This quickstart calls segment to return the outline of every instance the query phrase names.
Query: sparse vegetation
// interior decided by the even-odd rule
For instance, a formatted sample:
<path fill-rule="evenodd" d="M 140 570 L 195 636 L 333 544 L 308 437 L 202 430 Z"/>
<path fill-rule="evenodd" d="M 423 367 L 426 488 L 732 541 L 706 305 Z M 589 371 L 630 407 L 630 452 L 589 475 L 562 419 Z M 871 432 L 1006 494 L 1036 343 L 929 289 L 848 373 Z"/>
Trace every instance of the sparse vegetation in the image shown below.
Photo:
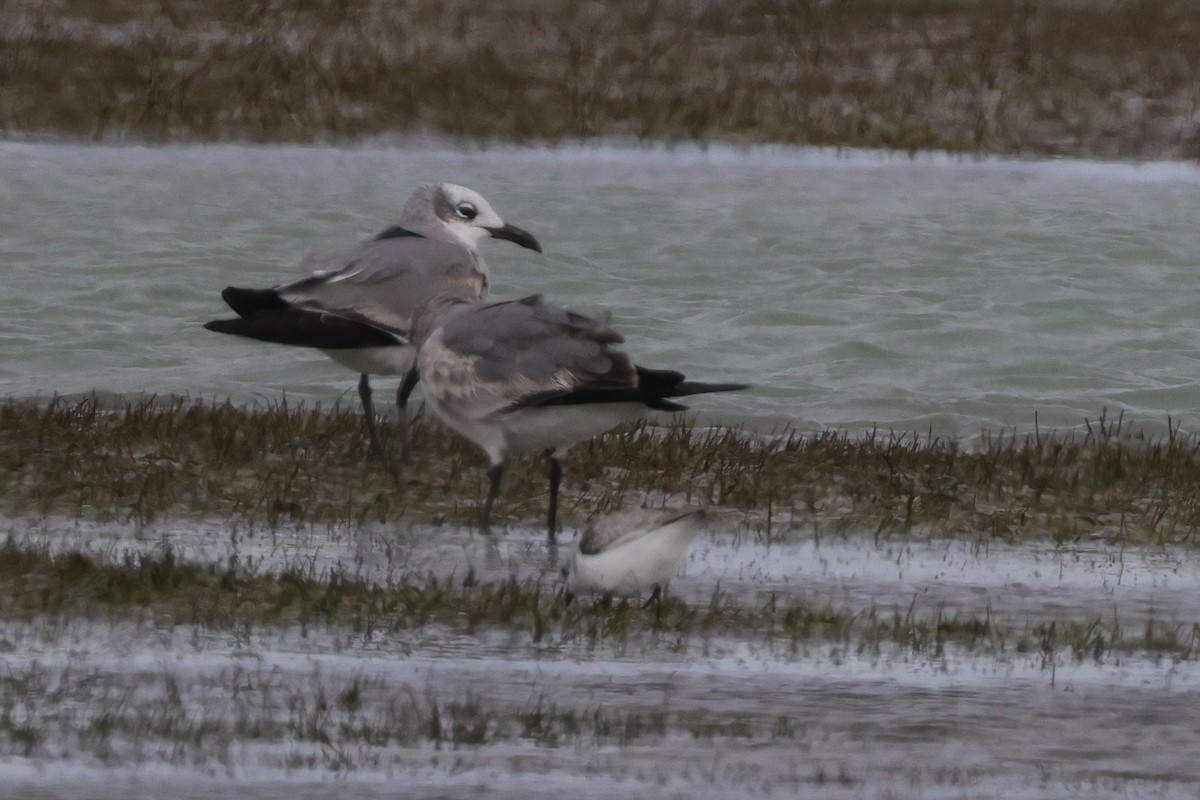
<path fill-rule="evenodd" d="M 308 0 L 296 3 L 57 2 L 7 2 L 0 11 L 0 128 L 10 136 L 56 134 L 79 137 L 151 140 L 350 141 L 386 133 L 435 134 L 476 141 L 553 142 L 592 137 L 803 144 L 1134 158 L 1197 158 L 1199 149 L 1200 6 L 1188 0 L 1097 2 L 1006 0 L 750 0 L 733 4 L 667 0 L 609 5 L 528 0 L 500 5 L 436 0 Z"/>
<path fill-rule="evenodd" d="M 469 575 L 461 580 L 429 578 L 372 583 L 335 569 L 312 575 L 296 568 L 276 574 L 239 569 L 236 564 L 221 566 L 177 561 L 172 553 L 128 555 L 114 564 L 76 551 L 57 553 L 9 542 L 0 547 L 0 592 L 5 598 L 4 617 L 11 619 L 100 616 L 106 618 L 151 614 L 156 626 L 190 625 L 229 631 L 249 631 L 264 625 L 297 626 L 303 635 L 313 629 L 340 631 L 363 640 L 427 626 L 468 634 L 498 628 L 517 632 L 537 646 L 596 645 L 647 639 L 665 641 L 675 650 L 702 644 L 713 636 L 785 644 L 838 642 L 854 654 L 878 655 L 904 651 L 939 660 L 951 647 L 962 653 L 1029 653 L 1052 665 L 1058 658 L 1102 660 L 1114 654 L 1145 652 L 1189 661 L 1200 649 L 1200 621 L 1189 627 L 1148 621 L 1143 629 L 1125 630 L 1117 619 L 1059 620 L 1017 623 L 1006 620 L 915 611 L 839 608 L 771 597 L 756 608 L 737 604 L 716 592 L 708 603 L 690 606 L 675 599 L 644 607 L 635 601 L 600 598 L 566 605 L 557 587 L 530 581 L 479 582 Z"/>
<path fill-rule="evenodd" d="M 230 530 L 353 531 L 374 526 L 472 524 L 487 487 L 482 455 L 427 416 L 415 420 L 406 463 L 366 460 L 359 409 L 279 406 L 250 409 L 178 398 L 99 399 L 0 400 L 0 515 L 10 531 L 0 550 L 0 760 L 51 776 L 59 765 L 114 768 L 154 764 L 241 781 L 240 770 L 376 772 L 392 791 L 415 763 L 450 779 L 471 773 L 470 753 L 495 748 L 479 775 L 529 770 L 541 791 L 555 791 L 551 750 L 576 769 L 567 792 L 600 776 L 630 790 L 677 793 L 691 784 L 794 797 L 808 786 L 885 796 L 943 786 L 951 793 L 1021 791 L 995 777 L 1022 772 L 1043 791 L 1195 789 L 1187 773 L 1156 757 L 1140 772 L 1129 756 L 1178 746 L 1178 737 L 1139 736 L 1181 710 L 1146 693 L 1144 676 L 1114 678 L 1139 687 L 1115 735 L 1111 719 L 1070 714 L 1032 735 L 1050 711 L 1051 695 L 1010 690 L 956 718 L 933 715 L 932 704 L 963 705 L 970 691 L 917 690 L 917 702 L 850 690 L 843 730 L 782 693 L 741 691 L 757 657 L 780 676 L 804 658 L 838 669 L 846 658 L 953 672 L 956 657 L 969 665 L 951 680 L 971 686 L 971 670 L 1031 666 L 1053 682 L 1056 668 L 1155 664 L 1168 685 L 1198 654 L 1200 625 L 1186 605 L 1158 618 L 1111 608 L 1039 613 L 1033 618 L 927 606 L 807 599 L 803 592 L 713 591 L 708 603 L 584 599 L 566 605 L 554 580 L 398 571 L 366 573 L 298 558 L 277 569 L 250 560 L 186 561 L 168 546 L 144 541 L 121 552 L 61 545 L 24 531 L 76 520 L 140 529 L 218 521 Z M 472 142 L 550 143 L 604 137 L 674 142 L 776 143 L 1126 158 L 1200 158 L 1200 5 L 1186 0 L 751 0 L 734 4 L 665 0 L 610 5 L 529 0 L 488 5 L 454 0 L 301 0 L 293 3 L 19 0 L 0 5 L 0 136 L 136 141 L 350 142 L 402 133 Z M 972 446 L 913 434 L 779 431 L 769 435 L 676 421 L 628 427 L 573 449 L 567 464 L 561 514 L 572 527 L 631 500 L 708 503 L 726 531 L 776 544 L 832 536 L 908 538 L 1109 543 L 1118 550 L 1189 544 L 1200 523 L 1200 438 L 1171 432 L 1152 441 L 1103 414 L 1077 434 L 990 435 Z M 545 508 L 543 464 L 524 462 L 509 471 L 497 511 L 500 524 L 539 525 Z M 686 661 L 692 677 L 631 675 L 613 691 L 613 672 L 587 671 L 615 655 L 640 657 L 661 674 Z M 1097 720 L 1097 740 L 1119 734 L 1124 761 L 1105 773 L 1113 748 L 1041 743 Z M 486 665 L 455 676 L 460 642 L 477 643 Z M 505 685 L 485 671 L 510 660 L 529 675 Z M 1123 691 L 1107 684 L 1080 703 L 1105 706 Z M 389 667 L 429 656 L 435 669 L 388 672 Z M 913 766 L 869 762 L 889 746 Z M 905 744 L 944 746 L 945 764 Z M 989 740 L 975 749 L 962 735 L 976 725 Z M 854 749 L 871 738 L 886 740 L 883 750 Z M 882 718 L 860 710 L 876 702 L 889 707 Z M 730 761 L 740 747 L 760 760 Z M 680 740 L 704 743 L 692 758 Z"/>
<path fill-rule="evenodd" d="M 862 781 L 836 757 L 810 757 L 808 749 L 831 733 L 806 715 L 808 700 L 777 708 L 771 694 L 708 704 L 691 695 L 696 675 L 655 683 L 653 704 L 644 691 L 590 693 L 580 687 L 613 659 L 643 658 L 657 674 L 732 656 L 742 670 L 756 659 L 785 676 L 792 662 L 920 665 L 935 672 L 1015 669 L 1053 683 L 1064 669 L 1127 668 L 1134 663 L 1174 672 L 1200 655 L 1200 622 L 1184 610 L 1123 620 L 1120 608 L 995 615 L 990 606 L 953 611 L 938 603 L 904 605 L 808 598 L 804 592 L 714 590 L 707 601 L 650 605 L 623 599 L 581 598 L 567 605 L 554 578 L 418 573 L 399 561 L 363 570 L 299 553 L 276 568 L 233 556 L 193 562 L 153 539 L 117 551 L 71 545 L 21 531 L 54 519 L 187 525 L 205 520 L 289 530 L 474 519 L 485 481 L 482 457 L 427 416 L 415 420 L 411 461 L 398 468 L 366 459 L 360 412 L 285 406 L 251 409 L 173 398 L 103 401 L 87 397 L 0 405 L 0 492 L 11 535 L 0 549 L 0 755 L 17 763 L 75 763 L 108 769 L 158 764 L 182 771 L 240 777 L 239 770 L 261 768 L 280 774 L 393 775 L 420 760 L 438 775 L 458 772 L 461 756 L 528 748 L 547 758 L 610 747 L 622 753 L 715 744 L 727 750 L 804 754 L 804 771 L 787 773 L 796 786 Z M 784 433 L 768 437 L 677 421 L 665 427 L 635 426 L 579 447 L 568 464 L 565 507 L 576 522 L 632 497 L 710 502 L 738 533 L 776 541 L 829 535 L 900 537 L 968 537 L 973 541 L 1111 536 L 1142 545 L 1188 541 L 1194 526 L 1200 442 L 1175 432 L 1147 442 L 1103 416 L 1079 436 L 994 437 L 973 448 L 910 436 Z M 510 522 L 541 525 L 542 464 L 514 468 L 501 502 Z M 510 662 L 525 678 L 479 679 L 479 673 Z M 463 673 L 456 649 L 464 644 L 488 655 Z M 116 642 L 138 642 L 142 656 L 129 662 Z M 412 655 L 439 666 L 409 672 Z M 557 678 L 542 682 L 542 661 L 555 664 Z M 580 675 L 560 683 L 563 667 Z M 840 752 L 837 739 L 818 752 Z"/>
<path fill-rule="evenodd" d="M 971 537 L 973 541 L 1107 536 L 1144 544 L 1187 543 L 1197 525 L 1200 441 L 1173 432 L 1161 441 L 1145 442 L 1102 417 L 1081 437 L 996 437 L 967 452 L 951 442 L 875 434 L 855 439 L 843 433 L 757 437 L 729 429 L 696 429 L 683 421 L 661 430 L 638 425 L 579 447 L 568 468 L 565 495 L 574 516 L 606 511 L 632 495 L 711 503 L 756 535 L 773 539 L 854 533 Z M 474 519 L 484 480 L 481 456 L 426 416 L 413 425 L 412 460 L 397 473 L 384 463 L 364 461 L 358 412 L 279 406 L 256 410 L 177 399 L 133 399 L 107 410 L 95 397 L 47 403 L 11 402 L 0 408 L 0 485 L 10 518 L 56 513 L 104 521 L 221 517 L 265 526 L 356 526 L 368 521 Z M 360 632 L 437 624 L 471 631 L 496 626 L 520 630 L 533 639 L 597 641 L 643 633 L 687 636 L 750 631 L 795 642 L 814 639 L 853 642 L 860 650 L 887 644 L 935 654 L 948 642 L 971 648 L 1101 656 L 1113 649 L 1142 648 L 1191 657 L 1195 633 L 1151 627 L 1133 634 L 1095 619 L 1013 630 L 988 619 L 946 618 L 782 603 L 746 609 L 717 596 L 703 609 L 676 603 L 645 611 L 627 603 L 565 607 L 553 585 L 405 576 L 379 584 L 339 570 L 314 573 L 311 563 L 264 575 L 233 562 L 223 565 L 178 562 L 171 552 L 129 555 L 113 564 L 79 552 L 52 553 L 12 539 L 0 552 L 0 590 L 8 617 L 150 606 L 178 623 L 233 628 L 263 624 L 327 625 Z M 503 502 L 509 519 L 537 525 L 542 512 L 541 466 L 515 472 Z"/>
<path fill-rule="evenodd" d="M 477 692 L 447 695 L 360 675 L 332 681 L 319 673 L 296 676 L 237 667 L 213 679 L 213 686 L 190 687 L 169 669 L 139 674 L 136 690 L 120 685 L 119 677 L 100 680 L 85 673 L 54 673 L 36 666 L 0 676 L 0 722 L 0 754 L 42 758 L 63 747 L 81 751 L 108 765 L 161 761 L 181 766 L 230 765 L 231 749 L 247 739 L 261 745 L 291 745 L 288 768 L 340 771 L 383 766 L 400 751 L 428 744 L 440 752 L 518 741 L 550 748 L 657 743 L 676 730 L 697 740 L 738 739 L 750 742 L 801 738 L 808 734 L 783 714 L 768 725 L 755 716 L 672 708 L 561 707 L 539 696 L 519 708 Z M 233 698 L 228 708 L 213 708 L 194 697 L 212 692 Z M 83 701 L 65 714 L 58 704 L 65 696 Z"/>
<path fill-rule="evenodd" d="M 773 539 L 864 531 L 982 539 L 1075 541 L 1100 537 L 1147 544 L 1188 543 L 1200 524 L 1200 439 L 1176 432 L 1151 442 L 1103 415 L 1079 435 L 990 436 L 974 448 L 917 435 L 782 432 L 767 437 L 727 428 L 698 428 L 682 418 L 664 427 L 639 424 L 573 448 L 567 461 L 562 506 L 568 524 L 582 524 L 590 515 L 613 510 L 632 496 L 670 502 L 711 503 L 751 533 Z M 89 397 L 48 402 L 9 401 L 0 408 L 0 511 L 12 517 L 63 514 L 89 520 L 146 523 L 161 517 L 213 517 L 274 528 L 360 526 L 369 522 L 473 523 L 486 490 L 485 460 L 476 449 L 426 415 L 414 420 L 409 462 L 396 468 L 364 458 L 361 417 L 358 409 L 323 409 L 281 405 L 254 410 L 177 398 L 124 400 L 112 409 Z M 544 514 L 544 464 L 520 461 L 508 474 L 498 509 L 503 521 L 533 523 Z"/>

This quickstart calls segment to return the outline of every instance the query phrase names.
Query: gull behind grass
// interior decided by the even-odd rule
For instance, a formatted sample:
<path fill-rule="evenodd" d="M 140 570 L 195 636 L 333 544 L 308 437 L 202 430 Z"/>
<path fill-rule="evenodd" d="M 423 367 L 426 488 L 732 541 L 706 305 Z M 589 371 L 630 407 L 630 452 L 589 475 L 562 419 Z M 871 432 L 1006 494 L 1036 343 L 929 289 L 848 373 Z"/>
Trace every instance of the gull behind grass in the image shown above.
<path fill-rule="evenodd" d="M 687 408 L 671 398 L 748 388 L 745 384 L 692 382 L 679 372 L 636 367 L 627 354 L 611 348 L 625 339 L 609 325 L 609 314 L 592 318 L 549 303 L 540 294 L 513 301 L 473 304 L 452 296 L 437 297 L 417 314 L 413 335 L 420 348 L 412 370 L 419 372 L 431 407 L 448 426 L 484 449 L 491 463 L 489 490 L 482 514 L 482 527 L 487 530 L 506 461 L 513 452 L 545 452 L 550 458 L 547 526 L 549 542 L 554 543 L 557 527 L 557 498 L 562 475 L 561 461 L 569 447 L 652 411 L 679 412 Z"/>
<path fill-rule="evenodd" d="M 315 348 L 360 374 L 359 386 L 372 453 L 382 454 L 374 417 L 369 375 L 404 375 L 409 371 L 415 352 L 411 342 L 412 316 L 431 296 L 447 295 L 474 302 L 486 298 L 490 272 L 478 249 L 485 238 L 501 238 L 540 253 L 540 243 L 525 230 L 505 223 L 483 197 L 469 188 L 448 183 L 419 185 L 401 209 L 398 222 L 367 241 L 304 261 L 305 278 L 267 289 L 225 288 L 221 296 L 238 317 L 207 322 L 206 329 L 271 342 Z M 401 426 L 405 425 L 407 400 L 416 382 L 403 382 L 396 393 Z"/>
<path fill-rule="evenodd" d="M 680 564 L 706 515 L 704 509 L 644 509 L 638 508 L 615 513 L 597 519 L 582 533 L 569 562 L 564 569 L 566 602 L 570 602 L 577 593 L 587 590 L 607 595 L 640 596 L 650 590 L 647 605 L 665 595 L 668 582 L 677 572 Z"/>

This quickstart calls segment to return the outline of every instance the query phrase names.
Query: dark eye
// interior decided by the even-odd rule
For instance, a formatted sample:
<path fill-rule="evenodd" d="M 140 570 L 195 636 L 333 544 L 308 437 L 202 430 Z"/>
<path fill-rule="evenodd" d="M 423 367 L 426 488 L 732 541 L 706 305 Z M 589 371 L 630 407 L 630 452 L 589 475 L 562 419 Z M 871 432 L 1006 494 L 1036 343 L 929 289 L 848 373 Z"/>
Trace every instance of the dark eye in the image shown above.
<path fill-rule="evenodd" d="M 466 220 L 472 220 L 477 216 L 478 212 L 474 204 L 465 201 L 458 204 L 455 208 L 456 211 L 460 217 Z"/>

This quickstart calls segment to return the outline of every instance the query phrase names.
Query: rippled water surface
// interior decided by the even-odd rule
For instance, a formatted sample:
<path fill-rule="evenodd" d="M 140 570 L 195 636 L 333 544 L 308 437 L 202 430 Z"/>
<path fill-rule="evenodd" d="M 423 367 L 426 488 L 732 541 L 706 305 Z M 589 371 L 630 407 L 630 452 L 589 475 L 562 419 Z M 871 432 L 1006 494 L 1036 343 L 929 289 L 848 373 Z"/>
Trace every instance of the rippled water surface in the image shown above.
<path fill-rule="evenodd" d="M 1074 428 L 1105 409 L 1161 431 L 1169 418 L 1200 430 L 1197 391 L 1200 296 L 1200 170 L 1187 165 L 988 161 L 793 150 L 496 149 L 461 153 L 428 147 L 115 147 L 0 143 L 0 398 L 86 392 L 166 392 L 243 402 L 353 402 L 354 376 L 315 353 L 221 336 L 200 327 L 224 311 L 218 294 L 224 285 L 267 286 L 291 279 L 305 253 L 345 245 L 387 227 L 418 180 L 447 180 L 472 186 L 545 245 L 541 256 L 495 241 L 486 246 L 496 298 L 540 292 L 584 312 L 610 309 L 637 361 L 711 379 L 751 382 L 751 391 L 696 400 L 712 417 L 763 428 L 886 427 L 971 438 L 985 428 Z M 653 631 L 630 637 L 425 626 L 351 630 L 315 624 L 201 629 L 164 618 L 10 618 L 0 612 L 0 791 L 39 797 L 533 797 L 1094 798 L 1195 798 L 1200 790 L 1200 671 L 1176 649 L 1155 650 L 1154 630 L 1195 643 L 1200 569 L 1187 546 L 1137 548 L 1103 540 L 1066 546 L 920 540 L 854 535 L 773 542 L 719 522 L 694 544 L 671 593 L 698 608 L 714 599 L 749 609 L 780 601 L 867 619 L 980 620 L 1012 634 L 996 647 L 777 636 L 770 632 Z M 121 556 L 168 546 L 183 559 L 269 572 L 298 564 L 320 575 L 337 565 L 368 581 L 462 578 L 557 586 L 562 558 L 532 529 L 490 538 L 465 529 L 366 525 L 353 530 L 231 528 L 229 520 L 165 519 L 150 525 L 0 518 L 0 539 Z M 1051 624 L 1087 626 L 1126 644 L 1098 653 L 1015 644 Z"/>
<path fill-rule="evenodd" d="M 335 400 L 346 396 L 354 377 L 318 354 L 214 335 L 199 325 L 225 313 L 218 294 L 224 285 L 266 286 L 290 279 L 304 254 L 350 243 L 385 228 L 418 180 L 449 180 L 477 188 L 512 222 L 535 232 L 546 248 L 543 257 L 498 241 L 487 245 L 495 298 L 540 292 L 582 311 L 612 310 L 635 358 L 648 365 L 677 367 L 695 376 L 751 382 L 753 391 L 696 403 L 720 418 L 776 426 L 917 429 L 970 438 L 986 427 L 1073 427 L 1107 409 L 1147 426 L 1165 426 L 1168 415 L 1194 430 L 1200 422 L 1195 384 L 1200 337 L 1200 170 L 1188 165 L 989 161 L 794 150 L 634 150 L 615 147 L 458 152 L 426 147 L 329 148 L 218 146 L 148 148 L 0 143 L 0 397 L 102 390 L 172 392 L 239 400 Z"/>

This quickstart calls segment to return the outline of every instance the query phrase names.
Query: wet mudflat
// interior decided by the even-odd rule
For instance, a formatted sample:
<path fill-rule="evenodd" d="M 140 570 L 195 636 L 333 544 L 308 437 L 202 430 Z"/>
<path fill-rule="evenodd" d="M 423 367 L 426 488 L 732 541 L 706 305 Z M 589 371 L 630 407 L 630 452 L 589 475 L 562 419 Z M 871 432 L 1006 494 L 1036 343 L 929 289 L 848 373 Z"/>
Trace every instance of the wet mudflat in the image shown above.
<path fill-rule="evenodd" d="M 358 410 L 281 406 L 249 410 L 173 398 L 83 398 L 12 402 L 0 408 L 3 497 L 0 555 L 0 738 L 6 789 L 53 797 L 280 796 L 374 795 L 539 797 L 575 790 L 590 796 L 971 797 L 1194 797 L 1200 786 L 1194 743 L 1200 720 L 1194 530 L 1197 440 L 1177 431 L 1155 439 L 1104 421 L 1084 436 L 992 437 L 973 449 L 914 436 L 825 434 L 769 436 L 668 420 L 607 435 L 573 452 L 564 486 L 564 536 L 557 550 L 545 542 L 543 465 L 520 460 L 505 486 L 496 536 L 474 530 L 485 478 L 479 456 L 424 416 L 413 422 L 411 461 L 397 470 L 364 459 Z M 589 518 L 624 504 L 710 503 L 709 527 L 694 544 L 662 606 L 586 597 L 565 604 L 559 574 L 576 532 Z"/>
<path fill-rule="evenodd" d="M 0 66 L 6 77 L 0 124 L 9 136 L 33 132 L 125 141 L 352 141 L 377 134 L 424 133 L 474 141 L 556 142 L 618 136 L 654 141 L 776 142 L 1103 157 L 1195 157 L 1196 52 L 1182 46 L 1200 27 L 1196 6 L 1184 0 L 1086 5 L 1069 2 L 906 2 L 863 0 L 850 5 L 745 3 L 712 7 L 686 3 L 626 4 L 615 9 L 538 1 L 493 8 L 459 0 L 300 2 L 265 13 L 228 0 L 178 8 L 141 0 L 16 5 L 0 7 Z"/>
<path fill-rule="evenodd" d="M 693 545 L 664 611 L 586 598 L 566 610 L 557 594 L 558 554 L 548 548 L 537 529 L 516 526 L 492 538 L 453 525 L 231 531 L 219 524 L 165 521 L 142 527 L 51 517 L 6 522 L 11 544 L 47 553 L 79 550 L 125 564 L 162 555 L 265 575 L 304 571 L 322 585 L 339 580 L 464 592 L 509 586 L 509 594 L 534 594 L 545 624 L 476 624 L 468 611 L 404 626 L 324 616 L 259 625 L 233 614 L 228 624 L 191 624 L 153 605 L 14 615 L 0 624 L 0 723 L 12 786 L 56 796 L 212 796 L 235 788 L 250 797 L 320 796 L 334 788 L 364 796 L 406 793 L 537 797 L 575 790 L 602 798 L 654 792 L 665 796 L 948 797 L 1193 797 L 1200 785 L 1193 744 L 1200 721 L 1200 674 L 1195 667 L 1195 565 L 1186 548 L 1033 542 L 986 544 L 854 534 L 773 541 L 716 523 Z M 817 610 L 842 622 L 806 632 L 766 622 L 767 607 Z M 1093 638 L 1072 640 L 1064 630 L 1091 627 Z M 987 630 L 960 635 L 971 623 Z"/>

